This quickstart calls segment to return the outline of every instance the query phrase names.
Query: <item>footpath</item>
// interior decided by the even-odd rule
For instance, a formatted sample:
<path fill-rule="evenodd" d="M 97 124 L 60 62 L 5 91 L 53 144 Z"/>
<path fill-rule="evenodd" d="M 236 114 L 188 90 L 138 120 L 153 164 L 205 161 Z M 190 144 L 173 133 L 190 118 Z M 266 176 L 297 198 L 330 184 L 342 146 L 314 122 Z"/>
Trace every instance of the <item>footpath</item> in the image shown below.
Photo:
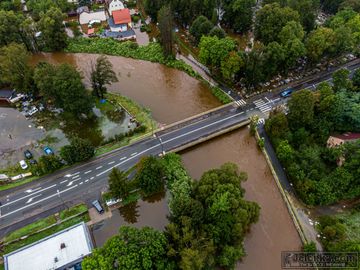
<path fill-rule="evenodd" d="M 264 138 L 264 147 L 263 152 L 282 196 L 287 207 L 290 215 L 298 232 L 302 242 L 305 244 L 313 241 L 316 245 L 318 252 L 323 250 L 322 246 L 317 237 L 317 232 L 315 228 L 315 222 L 308 216 L 309 210 L 296 198 L 294 189 L 289 181 L 283 168 L 275 153 L 275 152 L 269 138 L 266 133 L 264 129 L 264 125 L 260 124 L 257 130 L 257 139 Z"/>

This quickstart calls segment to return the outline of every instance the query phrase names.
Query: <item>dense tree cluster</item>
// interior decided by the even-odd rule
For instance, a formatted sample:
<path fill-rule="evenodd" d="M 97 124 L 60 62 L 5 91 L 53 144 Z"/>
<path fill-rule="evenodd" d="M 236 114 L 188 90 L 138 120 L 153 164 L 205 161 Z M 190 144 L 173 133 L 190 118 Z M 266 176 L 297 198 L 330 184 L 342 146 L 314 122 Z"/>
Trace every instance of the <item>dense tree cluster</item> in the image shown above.
<path fill-rule="evenodd" d="M 360 73 L 356 70 L 354 82 L 348 78 L 349 70 L 339 70 L 333 74 L 333 87 L 326 83 L 320 84 L 315 92 L 308 90 L 302 90 L 294 94 L 288 104 L 289 110 L 287 116 L 280 110 L 273 112 L 266 123 L 265 127 L 275 147 L 278 157 L 286 169 L 288 176 L 293 183 L 300 198 L 309 205 L 330 204 L 342 199 L 351 199 L 360 196 L 359 168 L 360 160 L 360 141 L 349 143 L 335 147 L 327 147 L 328 137 L 332 134 L 350 132 L 360 132 L 360 93 L 355 85 Z"/>
<path fill-rule="evenodd" d="M 66 145 L 62 147 L 60 151 L 60 155 L 68 164 L 72 164 L 83 161 L 87 160 L 94 156 L 95 150 L 94 146 L 93 146 L 89 140 L 76 137 L 74 137 L 70 139 L 70 145 Z"/>
<path fill-rule="evenodd" d="M 160 236 L 166 238 L 166 252 L 163 256 L 161 267 L 167 266 L 167 268 L 152 268 L 147 266 L 140 269 L 182 269 L 186 270 L 199 269 L 215 269 L 219 267 L 226 269 L 233 269 L 235 263 L 245 255 L 243 244 L 244 238 L 251 225 L 257 221 L 260 208 L 256 203 L 245 201 L 244 196 L 245 191 L 240 185 L 248 178 L 244 172 L 239 172 L 236 164 L 226 163 L 218 169 L 214 169 L 204 173 L 199 181 L 192 181 L 183 167 L 179 156 L 175 154 L 168 154 L 161 158 L 149 157 L 142 160 L 137 166 L 137 173 L 133 182 L 127 179 L 127 174 L 114 169 L 110 175 L 109 181 L 111 194 L 123 198 L 129 195 L 131 189 L 139 188 L 144 195 L 158 191 L 166 185 L 170 192 L 169 206 L 170 210 L 169 223 L 166 227 L 165 233 Z M 112 242 L 118 240 L 110 239 L 102 249 L 98 251 L 84 263 L 85 269 L 95 269 L 86 267 L 91 266 L 97 269 L 113 269 L 109 267 L 115 262 L 128 259 L 123 253 L 113 252 Z M 117 254 L 116 258 L 110 257 L 107 265 L 101 264 L 106 254 Z M 138 265 L 136 261 L 128 263 L 127 268 L 120 267 L 117 269 L 135 269 Z M 147 248 L 144 244 L 141 248 Z"/>

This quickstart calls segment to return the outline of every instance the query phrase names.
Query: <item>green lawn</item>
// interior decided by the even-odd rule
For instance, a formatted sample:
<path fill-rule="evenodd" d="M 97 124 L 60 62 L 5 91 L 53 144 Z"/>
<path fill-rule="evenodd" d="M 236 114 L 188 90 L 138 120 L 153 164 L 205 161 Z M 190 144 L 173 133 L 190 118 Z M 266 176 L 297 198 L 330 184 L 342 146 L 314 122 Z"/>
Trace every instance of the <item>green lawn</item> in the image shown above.
<path fill-rule="evenodd" d="M 60 219 L 63 220 L 67 218 L 84 212 L 87 211 L 88 208 L 87 207 L 85 204 L 80 204 L 78 205 L 77 205 L 68 209 L 64 210 L 60 212 Z"/>

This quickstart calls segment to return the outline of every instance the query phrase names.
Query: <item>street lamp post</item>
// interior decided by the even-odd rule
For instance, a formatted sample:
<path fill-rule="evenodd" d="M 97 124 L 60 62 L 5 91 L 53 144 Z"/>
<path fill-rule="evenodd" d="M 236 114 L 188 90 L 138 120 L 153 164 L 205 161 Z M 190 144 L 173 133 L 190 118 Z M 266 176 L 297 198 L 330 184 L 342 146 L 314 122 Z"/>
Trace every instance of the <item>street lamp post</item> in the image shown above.
<path fill-rule="evenodd" d="M 162 140 L 159 136 L 158 138 L 161 146 L 162 151 L 162 155 L 165 155 L 164 147 L 162 141 Z"/>

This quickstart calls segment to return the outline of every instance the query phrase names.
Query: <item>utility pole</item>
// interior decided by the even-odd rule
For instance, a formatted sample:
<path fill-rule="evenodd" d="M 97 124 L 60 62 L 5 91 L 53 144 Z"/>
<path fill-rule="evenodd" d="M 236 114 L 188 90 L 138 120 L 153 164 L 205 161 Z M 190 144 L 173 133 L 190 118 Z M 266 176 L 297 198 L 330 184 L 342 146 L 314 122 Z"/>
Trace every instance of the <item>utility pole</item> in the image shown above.
<path fill-rule="evenodd" d="M 164 147 L 162 141 L 162 140 L 159 136 L 158 139 L 160 143 L 162 151 L 162 155 L 165 155 Z"/>

